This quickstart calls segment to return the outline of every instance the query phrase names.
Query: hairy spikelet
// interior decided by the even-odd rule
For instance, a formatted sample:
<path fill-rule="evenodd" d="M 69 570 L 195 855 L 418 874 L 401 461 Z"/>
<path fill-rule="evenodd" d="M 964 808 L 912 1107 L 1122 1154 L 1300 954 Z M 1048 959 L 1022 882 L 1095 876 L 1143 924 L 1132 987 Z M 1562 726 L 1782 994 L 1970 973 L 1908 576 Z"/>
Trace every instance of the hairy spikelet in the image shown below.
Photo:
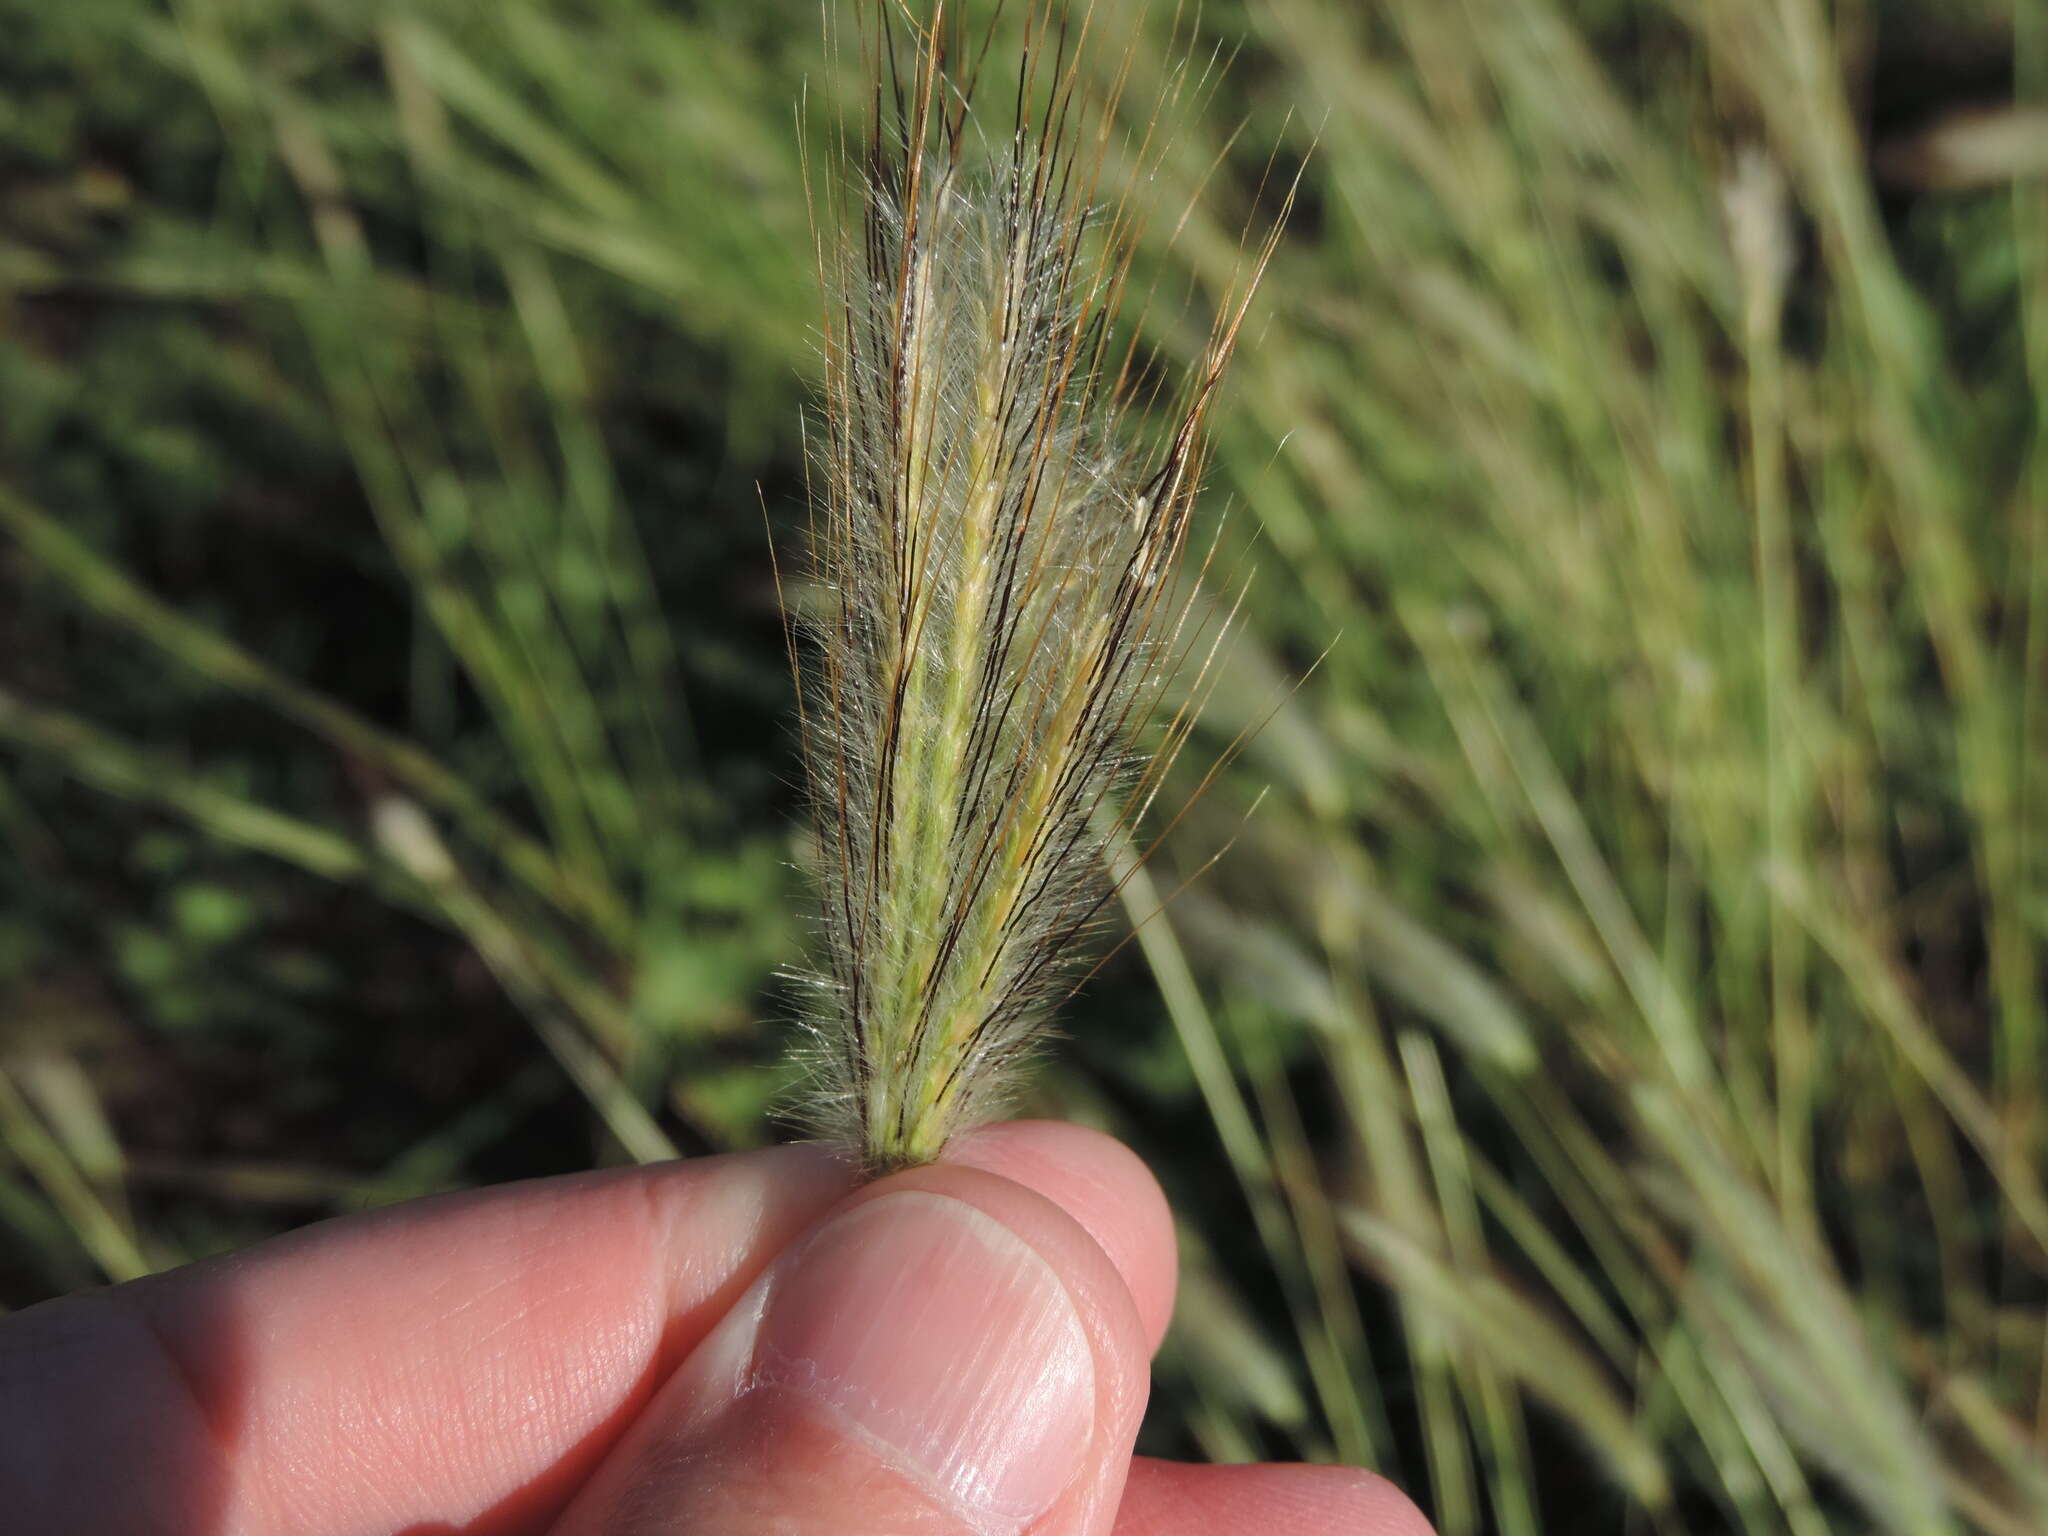
<path fill-rule="evenodd" d="M 1206 640 L 1189 614 L 1195 582 L 1179 572 L 1201 462 L 1204 419 L 1244 310 L 1234 304 L 1170 407 L 1134 412 L 1129 355 L 1115 356 L 1118 300 L 1140 209 L 1096 201 L 1107 135 L 1081 124 L 1105 122 L 1114 102 L 1082 107 L 1079 38 L 1035 11 L 1019 43 L 1015 107 L 1000 138 L 975 121 L 973 71 L 962 78 L 941 7 L 905 41 L 883 22 L 871 38 L 877 101 L 863 154 L 843 156 L 817 220 L 826 300 L 824 404 L 813 434 L 811 568 L 819 593 L 802 656 L 806 764 L 817 823 L 822 965 L 812 976 L 817 1120 L 875 1169 L 933 1160 L 955 1131 L 995 1113 L 1081 959 L 1110 895 L 1101 849 L 1142 815 L 1193 720 L 1190 704 L 1158 721 L 1161 693 Z M 1246 298 L 1271 245 L 1247 258 Z"/>

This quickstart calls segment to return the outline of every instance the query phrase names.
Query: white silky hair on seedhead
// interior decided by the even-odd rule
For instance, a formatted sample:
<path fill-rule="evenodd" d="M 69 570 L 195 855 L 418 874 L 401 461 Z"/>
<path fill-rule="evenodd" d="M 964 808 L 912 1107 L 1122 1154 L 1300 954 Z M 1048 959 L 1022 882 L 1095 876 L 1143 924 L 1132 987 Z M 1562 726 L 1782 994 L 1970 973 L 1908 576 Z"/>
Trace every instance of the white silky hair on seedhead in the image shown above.
<path fill-rule="evenodd" d="M 1074 149 L 1075 75 L 1067 48 L 1036 116 L 1020 105 L 1008 143 L 979 153 L 967 107 L 973 91 L 948 74 L 939 15 L 918 35 L 911 82 L 887 122 L 878 101 L 862 167 L 841 166 L 858 210 L 819 235 L 827 308 L 824 397 L 812 453 L 811 574 L 823 599 L 806 617 L 802 687 L 806 765 L 818 836 L 820 966 L 807 974 L 814 1122 L 875 1170 L 932 1160 L 955 1131 L 998 1114 L 1085 954 L 1111 895 L 1102 850 L 1143 814 L 1192 725 L 1192 704 L 1155 723 L 1160 697 L 1202 637 L 1190 609 L 1191 582 L 1168 580 L 1186 543 L 1206 411 L 1244 310 L 1224 316 L 1160 446 L 1144 461 L 1126 430 L 1130 367 L 1109 357 L 1130 230 L 1122 208 L 1095 215 L 1074 187 L 1094 184 L 1101 164 Z"/>

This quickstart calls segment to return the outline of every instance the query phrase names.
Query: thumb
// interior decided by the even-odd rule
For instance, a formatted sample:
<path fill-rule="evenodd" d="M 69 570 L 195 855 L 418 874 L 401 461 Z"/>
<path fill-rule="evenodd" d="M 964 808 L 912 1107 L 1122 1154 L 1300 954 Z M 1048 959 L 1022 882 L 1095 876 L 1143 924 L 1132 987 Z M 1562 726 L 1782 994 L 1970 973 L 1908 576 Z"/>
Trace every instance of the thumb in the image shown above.
<path fill-rule="evenodd" d="M 623 1438 L 558 1529 L 558 1536 L 682 1531 L 707 1536 L 911 1536 L 1106 1536 L 1113 1521 L 1147 1389 L 1148 1339 L 1130 1294 L 1110 1258 L 1072 1217 L 1034 1190 L 980 1169 L 943 1165 L 893 1175 L 850 1197 L 784 1252 L 695 1351 Z"/>

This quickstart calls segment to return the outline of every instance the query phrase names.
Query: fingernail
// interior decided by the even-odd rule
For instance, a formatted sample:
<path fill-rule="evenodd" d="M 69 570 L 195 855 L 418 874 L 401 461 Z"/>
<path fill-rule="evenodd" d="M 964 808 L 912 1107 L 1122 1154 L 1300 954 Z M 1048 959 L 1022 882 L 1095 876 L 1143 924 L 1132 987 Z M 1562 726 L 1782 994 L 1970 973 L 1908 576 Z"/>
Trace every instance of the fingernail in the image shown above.
<path fill-rule="evenodd" d="M 1092 1433 L 1095 1391 L 1092 1351 L 1073 1302 L 1059 1278 L 1031 1247 L 990 1216 L 960 1200 L 910 1190 L 876 1198 L 833 1220 L 807 1241 L 773 1289 L 758 1337 L 754 1379 L 803 1393 L 892 1467 L 982 1531 L 1018 1530 L 1045 1512 L 1077 1473 Z"/>

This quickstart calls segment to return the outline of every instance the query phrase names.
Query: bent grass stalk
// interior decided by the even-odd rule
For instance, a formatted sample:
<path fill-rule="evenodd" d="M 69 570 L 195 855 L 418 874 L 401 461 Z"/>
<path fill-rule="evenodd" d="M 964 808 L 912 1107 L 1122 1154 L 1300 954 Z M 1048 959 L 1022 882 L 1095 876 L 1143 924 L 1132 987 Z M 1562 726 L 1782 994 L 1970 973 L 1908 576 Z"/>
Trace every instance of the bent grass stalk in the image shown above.
<path fill-rule="evenodd" d="M 810 976 L 816 1120 L 874 1170 L 932 1161 L 956 1131 L 997 1111 L 1115 894 L 1102 870 L 1105 842 L 1130 836 L 1192 729 L 1219 630 L 1194 617 L 1198 577 L 1179 574 L 1204 456 L 1204 424 L 1274 238 L 1253 249 L 1194 366 L 1175 390 L 1136 384 L 1135 344 L 1120 339 L 1119 306 L 1145 209 L 1130 195 L 1099 202 L 1123 72 L 1098 101 L 1083 103 L 1087 16 L 1072 24 L 1034 6 L 1023 24 L 1007 136 L 991 141 L 973 107 L 993 36 L 964 48 L 941 3 L 915 23 L 880 12 L 866 41 L 875 89 L 863 150 L 840 153 L 836 179 L 813 204 L 823 294 L 825 386 L 811 461 L 810 571 L 822 596 L 797 654 L 807 772 L 816 817 L 822 963 Z M 1165 690 L 1192 663 L 1199 684 L 1162 720 Z M 1143 166 L 1160 114 L 1154 114 L 1132 162 Z"/>

